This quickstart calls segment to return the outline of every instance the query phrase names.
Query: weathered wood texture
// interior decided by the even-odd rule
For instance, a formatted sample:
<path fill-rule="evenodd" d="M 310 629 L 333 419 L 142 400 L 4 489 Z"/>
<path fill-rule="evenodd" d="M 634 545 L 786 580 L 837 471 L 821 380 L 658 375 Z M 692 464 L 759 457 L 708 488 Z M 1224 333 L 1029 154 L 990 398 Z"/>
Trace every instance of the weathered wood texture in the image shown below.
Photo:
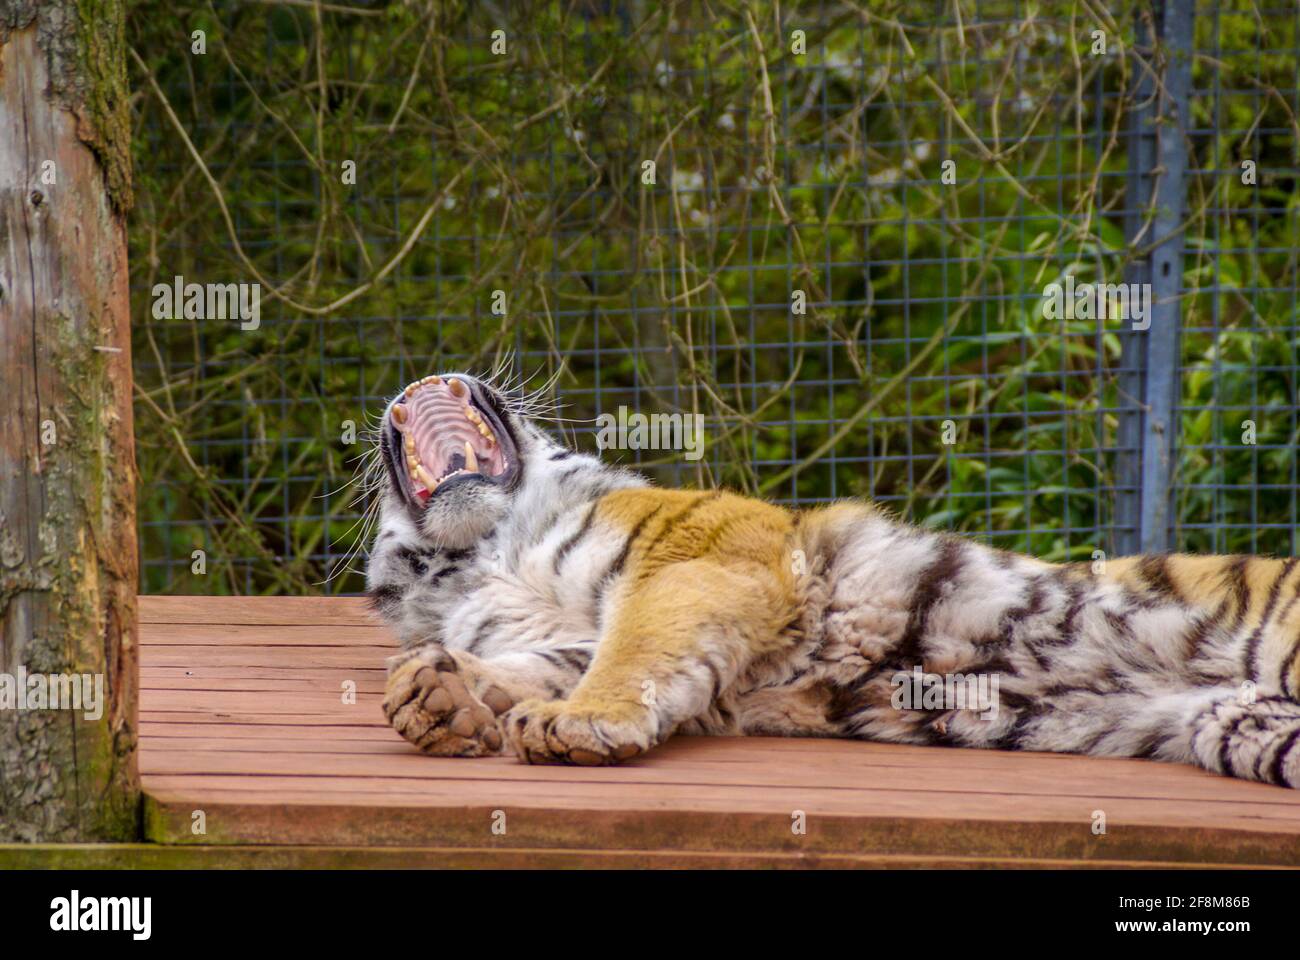
<path fill-rule="evenodd" d="M 0 0 L 0 673 L 101 674 L 106 703 L 99 720 L 74 710 L 0 710 L 0 840 L 136 839 L 141 817 L 135 756 L 137 665 L 135 615 L 137 580 L 129 313 L 124 213 L 129 205 L 129 135 L 121 0 Z"/>
<path fill-rule="evenodd" d="M 1240 864 L 1198 864 L 1185 862 L 1089 860 L 1085 862 L 1047 859 L 866 854 L 743 852 L 675 850 L 627 850 L 481 847 L 232 845 L 177 845 L 139 843 L 131 844 L 0 844 L 0 870 L 29 869 L 444 869 L 592 869 L 1060 869 L 1081 867 L 1091 869 L 1197 869 L 1207 866 L 1223 869 L 1258 869 Z"/>
<path fill-rule="evenodd" d="M 529 767 L 507 759 L 466 760 L 422 758 L 387 728 L 380 710 L 384 657 L 393 651 L 392 638 L 353 600 L 142 598 L 141 770 L 146 797 L 146 836 L 163 844 L 229 846 L 233 862 L 251 862 L 245 845 L 328 847 L 303 863 L 446 865 L 988 866 L 997 865 L 1300 865 L 1300 792 L 1217 777 L 1192 768 L 1148 762 L 815 740 L 679 738 L 634 763 L 614 768 Z M 1093 833 L 1096 810 L 1105 813 L 1106 833 Z M 344 702 L 344 682 L 356 684 L 356 703 Z M 193 832 L 199 810 L 206 833 Z M 807 832 L 793 830 L 802 811 Z"/>

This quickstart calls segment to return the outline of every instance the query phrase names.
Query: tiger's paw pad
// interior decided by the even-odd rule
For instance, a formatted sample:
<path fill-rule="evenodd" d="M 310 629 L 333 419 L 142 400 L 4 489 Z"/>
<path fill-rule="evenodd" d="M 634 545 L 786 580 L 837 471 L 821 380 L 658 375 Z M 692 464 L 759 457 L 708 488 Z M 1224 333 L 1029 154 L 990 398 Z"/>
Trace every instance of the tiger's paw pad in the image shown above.
<path fill-rule="evenodd" d="M 593 711 L 573 708 L 562 701 L 530 701 L 519 703 L 502 720 L 512 751 L 527 763 L 560 763 L 590 766 L 614 764 L 636 757 L 654 745 L 640 723 L 610 717 Z"/>
<path fill-rule="evenodd" d="M 509 698 L 497 687 L 485 689 L 482 700 L 468 688 L 454 659 L 442 647 L 431 645 L 397 657 L 391 662 L 383 705 L 385 716 L 396 731 L 423 752 L 431 755 L 460 757 L 494 755 L 501 752 L 503 739 L 496 717 L 509 708 Z"/>

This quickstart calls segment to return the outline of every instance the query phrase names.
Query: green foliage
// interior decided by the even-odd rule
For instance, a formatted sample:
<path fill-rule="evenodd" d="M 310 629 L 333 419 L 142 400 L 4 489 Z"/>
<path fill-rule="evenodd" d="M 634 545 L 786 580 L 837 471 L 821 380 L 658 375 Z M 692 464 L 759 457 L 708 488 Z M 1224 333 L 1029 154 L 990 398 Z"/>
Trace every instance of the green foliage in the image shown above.
<path fill-rule="evenodd" d="M 127 38 L 149 70 L 134 70 L 137 204 L 130 223 L 146 590 L 298 592 L 320 588 L 328 558 L 346 552 L 358 535 L 343 487 L 364 444 L 343 445 L 341 431 L 415 376 L 452 368 L 484 369 L 510 354 L 539 378 L 559 370 L 557 392 L 575 419 L 626 404 L 707 415 L 710 453 L 698 467 L 653 451 L 639 459 L 665 483 L 719 484 L 789 500 L 873 495 L 923 524 L 991 535 L 1000 545 L 1062 560 L 1111 548 L 1118 447 L 1120 324 L 1044 318 L 1042 288 L 1070 272 L 1080 281 L 1119 282 L 1132 256 L 1123 218 L 1134 24 L 1146 5 L 1094 21 L 1094 5 L 960 1 L 924 23 L 901 1 L 789 11 L 779 26 L 767 4 L 511 3 L 505 24 L 485 5 L 424 2 L 314 5 L 145 1 L 132 6 Z M 1198 21 L 1189 206 L 1177 513 L 1179 542 L 1193 549 L 1290 551 L 1296 522 L 1295 411 L 1296 247 L 1295 20 L 1233 0 Z M 228 321 L 153 320 L 150 289 L 178 274 L 198 283 L 266 280 L 259 331 Z M 1259 184 L 1240 183 L 1240 160 L 1258 160 Z M 1256 420 L 1259 446 L 1241 445 L 1241 420 Z M 190 574 L 193 549 L 209 552 L 207 577 Z M 1090 56 L 1094 29 L 1106 30 L 1110 54 Z M 189 35 L 207 30 L 207 54 L 191 54 Z M 792 30 L 807 32 L 807 54 L 791 53 Z M 489 310 L 496 289 L 507 291 L 507 316 Z M 807 314 L 791 313 L 793 290 L 807 291 Z M 495 29 L 507 31 L 504 56 L 491 51 Z M 569 427 L 577 444 L 594 443 L 581 423 Z M 342 162 L 355 161 L 356 184 L 342 182 Z M 656 183 L 642 183 L 644 161 L 656 161 Z M 956 183 L 942 182 L 944 160 L 955 161 Z M 341 576 L 332 589 L 358 589 L 357 577 Z"/>

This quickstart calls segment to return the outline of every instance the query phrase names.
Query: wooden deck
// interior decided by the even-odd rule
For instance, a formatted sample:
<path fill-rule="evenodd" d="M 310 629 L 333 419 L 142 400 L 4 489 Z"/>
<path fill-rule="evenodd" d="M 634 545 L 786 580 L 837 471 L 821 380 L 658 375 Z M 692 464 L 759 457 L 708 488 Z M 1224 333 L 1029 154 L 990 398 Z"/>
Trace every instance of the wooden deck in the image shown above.
<path fill-rule="evenodd" d="M 611 768 L 530 767 L 508 759 L 457 760 L 421 757 L 386 726 L 379 706 L 392 636 L 354 599 L 143 597 L 141 601 L 141 769 L 146 798 L 146 837 L 157 844 L 151 862 L 166 863 L 168 850 L 193 864 L 508 866 L 1090 866 L 1253 865 L 1300 866 L 1300 792 L 1221 778 L 1187 767 L 1148 762 L 808 740 L 680 738 L 626 766 Z M 1107 832 L 1094 834 L 1094 811 L 1104 811 Z M 355 682 L 355 703 L 344 702 L 344 682 Z M 199 810 L 206 833 L 193 832 Z"/>

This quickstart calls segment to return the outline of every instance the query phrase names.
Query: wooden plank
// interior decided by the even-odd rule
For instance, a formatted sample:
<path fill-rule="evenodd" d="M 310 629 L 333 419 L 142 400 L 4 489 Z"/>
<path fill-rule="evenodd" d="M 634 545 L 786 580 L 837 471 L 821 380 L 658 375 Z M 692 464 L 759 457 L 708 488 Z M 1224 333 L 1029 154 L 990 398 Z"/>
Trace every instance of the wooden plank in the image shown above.
<path fill-rule="evenodd" d="M 1193 869 L 1196 865 L 1171 861 L 1134 861 L 1098 859 L 1086 862 L 1046 859 L 745 851 L 561 850 L 541 848 L 439 847 L 395 847 L 244 845 L 213 846 L 146 844 L 0 844 L 0 870 L 29 869 L 168 869 L 548 869 L 1059 869 L 1083 867 L 1091 869 Z M 1212 869 L 1246 869 L 1242 864 L 1205 864 Z"/>
<path fill-rule="evenodd" d="M 360 710 L 365 712 L 360 722 L 369 722 L 382 717 L 381 694 L 373 693 L 358 696 L 355 704 L 342 703 L 343 690 L 337 687 L 331 691 L 313 691 L 297 693 L 238 690 L 208 690 L 198 689 L 182 690 L 149 688 L 148 709 L 152 712 L 191 710 L 197 712 L 227 713 L 232 716 L 249 713 L 268 714 L 293 713 L 331 716 L 340 722 L 351 722 Z"/>
<path fill-rule="evenodd" d="M 840 818 L 866 829 L 881 819 L 896 818 L 924 821 L 1000 823 L 1005 825 L 1056 824 L 1069 833 L 1091 833 L 1092 811 L 1106 809 L 1108 831 L 1137 826 L 1177 827 L 1217 834 L 1234 831 L 1269 833 L 1284 840 L 1292 858 L 1300 865 L 1300 826 L 1280 804 L 1240 811 L 1231 804 L 1107 797 L 1026 795 L 1016 793 L 931 795 L 919 804 L 915 792 L 889 789 L 813 790 L 799 787 L 702 784 L 638 784 L 635 790 L 604 790 L 599 784 L 550 781 L 542 788 L 530 781 L 497 781 L 470 785 L 449 781 L 418 781 L 393 777 L 337 777 L 223 776 L 214 774 L 200 778 L 153 775 L 148 793 L 162 805 L 190 811 L 202 807 L 211 815 L 213 804 L 273 808 L 288 802 L 314 810 L 321 804 L 394 810 L 406 808 L 423 810 L 425 819 L 418 832 L 400 838 L 410 843 L 440 843 L 447 830 L 464 825 L 465 811 L 514 811 L 526 815 L 531 823 L 544 824 L 563 813 L 582 812 L 594 836 L 615 814 L 681 814 L 683 823 L 694 817 L 704 833 L 676 832 L 674 846 L 700 848 L 709 846 L 708 833 L 720 818 L 733 814 L 759 815 L 790 833 L 796 810 L 811 818 Z M 341 842 L 319 838 L 314 824 L 290 825 L 275 817 L 272 824 L 279 842 Z M 227 842 L 261 842 L 268 839 L 233 821 L 220 825 Z M 375 809 L 349 814 L 347 829 L 361 831 L 351 839 L 366 837 Z M 472 830 L 489 831 L 492 817 L 473 814 Z M 175 836 L 151 835 L 150 839 L 179 843 Z"/>
<path fill-rule="evenodd" d="M 280 647 L 374 647 L 391 648 L 386 656 L 398 650 L 395 638 L 387 628 L 375 625 L 335 624 L 321 625 L 285 624 L 182 624 L 148 624 L 143 631 L 143 643 L 156 647 L 182 646 L 237 645 Z"/>
<path fill-rule="evenodd" d="M 236 676 L 232 678 L 214 678 L 206 676 L 153 676 L 140 682 L 140 688 L 155 691 L 192 691 L 242 693 L 297 693 L 314 692 L 329 693 L 336 698 L 342 690 L 342 684 L 348 680 L 356 685 L 356 692 L 379 704 L 383 698 L 383 670 L 373 670 L 363 675 L 354 670 L 341 670 L 332 678 L 317 676 L 296 676 L 272 680 L 250 676 Z"/>
<path fill-rule="evenodd" d="M 503 780 L 533 784 L 588 783 L 610 792 L 656 785 L 701 785 L 798 788 L 806 791 L 884 789 L 914 793 L 918 807 L 950 795 L 970 794 L 1072 797 L 1094 799 L 1115 797 L 1222 803 L 1241 809 L 1276 811 L 1274 815 L 1300 823 L 1300 805 L 1279 802 L 1279 791 L 1266 785 L 1237 783 L 1210 775 L 1137 778 L 1125 766 L 1040 763 L 997 764 L 998 757 L 976 758 L 976 763 L 946 763 L 938 757 L 922 761 L 891 760 L 887 752 L 801 758 L 798 763 L 775 763 L 771 755 L 736 756 L 727 742 L 719 749 L 731 762 L 717 762 L 706 741 L 672 743 L 646 758 L 613 768 L 529 767 L 509 758 L 467 760 L 423 757 L 395 738 L 388 748 L 378 746 L 366 756 L 297 750 L 269 752 L 228 749 L 165 748 L 149 744 L 142 754 L 142 768 L 150 777 L 219 775 L 385 778 L 411 779 L 422 782 L 458 782 L 467 790 L 494 787 Z"/>
<path fill-rule="evenodd" d="M 210 738 L 216 733 L 225 739 L 235 740 L 246 739 L 258 740 L 269 737 L 299 738 L 319 742 L 344 742 L 356 740 L 365 740 L 391 743 L 395 734 L 386 724 L 378 723 L 370 726 L 346 725 L 323 725 L 303 726 L 281 722 L 258 725 L 237 725 L 217 727 L 209 723 L 187 723 L 182 713 L 182 720 L 146 720 L 141 723 L 141 737 L 162 736 L 180 738 Z"/>
<path fill-rule="evenodd" d="M 197 709 L 155 710 L 141 709 L 139 722 L 193 723 L 197 725 L 225 726 L 262 725 L 280 725 L 329 727 L 374 726 L 388 728 L 382 714 L 378 713 L 355 719 L 340 719 L 334 713 L 253 713 L 249 712 L 237 713 L 224 710 L 201 710 Z"/>
<path fill-rule="evenodd" d="M 235 597 L 142 595 L 138 599 L 141 624 L 250 624 L 331 626 L 336 625 L 377 625 L 379 621 L 368 608 L 366 599 L 361 597 Z"/>
<path fill-rule="evenodd" d="M 197 606 L 156 605 L 142 645 L 141 764 L 150 839 L 176 844 L 390 846 L 435 851 L 415 856 L 419 862 L 611 865 L 643 853 L 675 864 L 768 865 L 840 862 L 882 865 L 1025 862 L 1197 863 L 1300 865 L 1300 794 L 1220 777 L 1190 767 L 1132 760 L 905 746 L 846 741 L 751 738 L 678 738 L 634 763 L 612 768 L 531 767 L 507 758 L 467 760 L 422 757 L 387 728 L 380 709 L 385 659 L 395 648 L 386 631 L 360 622 L 333 598 L 275 612 L 260 597 L 251 602 L 202 597 Z M 493 811 L 505 811 L 511 827 L 504 838 L 490 833 Z M 204 810 L 209 832 L 197 839 L 190 831 L 193 811 Z M 343 703 L 341 683 L 356 682 L 357 703 Z M 791 830 L 797 810 L 809 819 L 806 836 Z M 1094 812 L 1105 811 L 1107 833 L 1093 834 Z M 328 623 L 302 622 L 321 613 Z"/>
<path fill-rule="evenodd" d="M 396 652 L 396 648 L 383 646 L 323 647 L 277 647 L 261 645 L 229 644 L 206 646 L 169 645 L 149 643 L 141 649 L 141 656 L 152 667 L 177 667 L 188 669 L 196 665 L 256 668 L 271 667 L 292 669 L 298 666 L 328 668 L 371 669 L 383 667 L 386 658 Z"/>
<path fill-rule="evenodd" d="M 178 843 L 283 843 L 400 846 L 422 845 L 509 848 L 734 851 L 922 856 L 1209 862 L 1300 866 L 1300 834 L 1252 823 L 1253 830 L 1223 823 L 1213 826 L 1168 815 L 1166 801 L 1112 802 L 1106 835 L 1093 835 L 1089 811 L 1055 802 L 1053 810 L 1028 799 L 1016 808 L 1005 801 L 971 798 L 956 817 L 918 816 L 908 802 L 878 791 L 866 807 L 843 803 L 804 809 L 805 794 L 799 792 L 699 789 L 669 805 L 661 792 L 624 803 L 588 792 L 572 797 L 548 788 L 543 799 L 525 783 L 495 806 L 457 806 L 453 791 L 432 799 L 445 805 L 439 810 L 424 793 L 389 792 L 400 784 L 369 784 L 375 791 L 323 796 L 318 790 L 294 791 L 274 782 L 262 794 L 239 786 L 231 789 L 217 777 L 199 803 L 161 783 L 146 798 L 146 836 L 154 841 Z M 191 833 L 193 812 L 202 809 L 207 833 L 199 838 Z M 807 833 L 795 834 L 791 811 L 805 810 Z M 505 835 L 492 834 L 493 826 L 503 824 Z"/>
<path fill-rule="evenodd" d="M 190 682 L 206 680 L 225 681 L 255 680 L 276 682 L 307 681 L 339 682 L 345 679 L 373 678 L 382 684 L 387 672 L 383 666 L 319 667 L 302 666 L 288 667 L 253 667 L 211 666 L 197 660 L 182 666 L 168 666 L 150 665 L 141 669 L 141 685 L 156 688 L 176 680 Z"/>

